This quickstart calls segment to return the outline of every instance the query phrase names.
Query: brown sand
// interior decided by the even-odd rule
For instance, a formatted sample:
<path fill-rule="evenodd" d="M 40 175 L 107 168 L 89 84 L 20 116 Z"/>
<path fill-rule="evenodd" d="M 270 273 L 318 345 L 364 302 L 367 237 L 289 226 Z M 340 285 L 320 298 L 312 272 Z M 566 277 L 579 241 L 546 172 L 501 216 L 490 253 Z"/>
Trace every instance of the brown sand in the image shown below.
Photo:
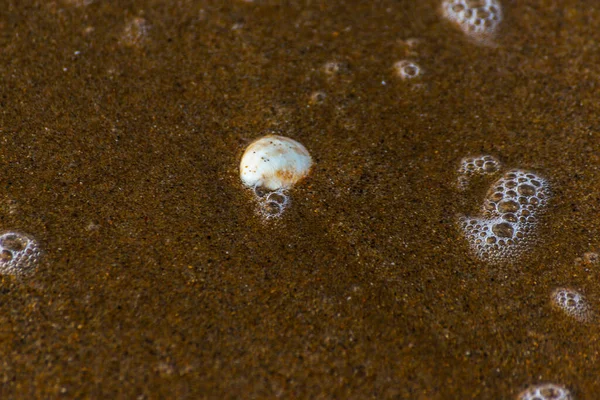
<path fill-rule="evenodd" d="M 595 399 L 600 391 L 600 323 L 583 324 L 551 308 L 548 297 L 556 287 L 573 287 L 585 293 L 592 305 L 600 306 L 600 266 L 578 266 L 573 260 L 600 245 L 600 98 L 600 7 L 591 0 L 504 0 L 505 18 L 494 47 L 477 46 L 437 14 L 438 0 L 408 1 L 212 0 L 66 1 L 0 0 L 0 223 L 1 228 L 25 231 L 38 239 L 46 252 L 35 275 L 25 278 L 4 277 L 0 289 L 0 397 L 5 398 L 173 398 L 510 399 L 526 385 L 548 381 L 567 385 L 578 399 Z M 485 185 L 462 194 L 455 189 L 457 162 L 466 155 L 492 154 L 508 166 L 534 170 L 551 180 L 554 196 L 539 232 L 543 239 L 528 259 L 511 267 L 491 267 L 473 258 L 455 222 L 457 213 L 474 213 L 481 203 Z M 246 144 L 267 132 L 293 137 L 310 149 L 316 164 L 310 178 L 291 191 L 292 204 L 281 220 L 264 223 L 239 179 L 237 165 Z M 402 81 L 393 74 L 395 61 L 413 58 L 425 71 L 417 80 Z M 328 62 L 339 63 L 333 72 L 322 68 Z M 402 40 L 420 39 L 412 50 Z"/>

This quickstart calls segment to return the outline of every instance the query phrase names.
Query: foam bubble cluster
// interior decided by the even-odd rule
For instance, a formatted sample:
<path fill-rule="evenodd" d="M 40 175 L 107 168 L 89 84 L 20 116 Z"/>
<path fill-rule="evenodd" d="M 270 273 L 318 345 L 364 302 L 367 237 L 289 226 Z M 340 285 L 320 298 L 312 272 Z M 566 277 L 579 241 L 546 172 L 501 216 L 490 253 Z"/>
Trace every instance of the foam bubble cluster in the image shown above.
<path fill-rule="evenodd" d="M 493 36 L 502 20 L 502 11 L 501 6 L 498 0 L 444 0 L 442 4 L 442 12 L 444 17 L 455 24 L 466 34 L 473 38 L 480 40 L 485 40 Z"/>
<path fill-rule="evenodd" d="M 592 311 L 585 297 L 580 293 L 574 290 L 566 288 L 559 288 L 552 293 L 551 300 L 553 305 L 571 317 L 581 322 L 589 321 L 593 315 Z"/>
<path fill-rule="evenodd" d="M 20 275 L 31 271 L 36 267 L 40 253 L 39 247 L 36 241 L 32 238 L 23 234 L 14 232 L 6 232 L 0 236 L 0 274 Z"/>
<path fill-rule="evenodd" d="M 600 255 L 595 251 L 591 251 L 584 253 L 582 257 L 579 257 L 575 259 L 575 265 L 580 266 L 589 266 L 598 265 L 600 262 Z"/>
<path fill-rule="evenodd" d="M 511 170 L 492 185 L 487 194 L 482 209 L 483 217 L 473 217 L 461 216 L 459 221 L 468 240 L 477 257 L 484 261 L 494 264 L 515 262 L 526 252 L 535 241 L 536 235 L 536 227 L 540 215 L 544 212 L 550 195 L 547 181 L 533 173 L 519 170 Z"/>
<path fill-rule="evenodd" d="M 458 185 L 459 189 L 464 190 L 469 186 L 470 181 L 473 176 L 482 175 L 490 175 L 498 172 L 501 167 L 501 163 L 495 158 L 489 155 L 479 155 L 481 156 L 470 157 L 466 157 L 461 160 L 458 172 Z"/>
<path fill-rule="evenodd" d="M 267 219 L 277 218 L 281 216 L 287 207 L 290 201 L 288 195 L 284 189 L 280 189 L 272 191 L 266 191 L 259 187 L 255 187 L 254 190 L 259 206 L 259 212 Z"/>
<path fill-rule="evenodd" d="M 573 398 L 569 390 L 562 386 L 550 383 L 529 387 L 517 396 L 517 400 L 572 400 Z"/>
<path fill-rule="evenodd" d="M 418 77 L 422 73 L 420 67 L 415 62 L 408 60 L 403 60 L 395 63 L 394 66 L 397 75 L 402 79 L 412 79 Z"/>

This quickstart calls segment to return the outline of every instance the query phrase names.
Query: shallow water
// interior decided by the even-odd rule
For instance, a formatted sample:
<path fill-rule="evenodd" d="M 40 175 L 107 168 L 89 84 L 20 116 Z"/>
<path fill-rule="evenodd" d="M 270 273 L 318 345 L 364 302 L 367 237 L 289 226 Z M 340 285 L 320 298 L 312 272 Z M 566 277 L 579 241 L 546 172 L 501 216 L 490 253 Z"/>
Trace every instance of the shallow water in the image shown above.
<path fill-rule="evenodd" d="M 600 7 L 591 1 L 503 1 L 503 19 L 493 43 L 477 43 L 439 15 L 439 0 L 394 1 L 166 1 L 0 0 L 0 171 L 0 228 L 25 232 L 37 240 L 44 252 L 35 274 L 2 277 L 0 311 L 1 397 L 234 398 L 319 398 L 510 399 L 530 384 L 552 382 L 566 386 L 577 399 L 593 399 L 600 390 L 599 320 L 580 322 L 551 305 L 552 291 L 565 287 L 584 293 L 591 307 L 600 310 L 600 264 L 575 262 L 578 257 L 600 248 L 600 157 L 598 83 L 600 75 Z M 511 265 L 489 265 L 475 257 L 457 222 L 457 215 L 477 215 L 492 179 L 477 177 L 467 191 L 457 189 L 460 159 L 482 153 L 498 158 L 505 169 L 532 170 L 549 181 L 553 193 L 537 229 L 539 240 L 523 259 Z M 309 178 L 290 191 L 291 204 L 280 219 L 265 221 L 237 175 L 240 156 L 251 141 L 267 132 L 292 137 L 308 147 L 316 164 Z M 421 67 L 417 78 L 400 79 L 393 65 L 407 59 Z"/>

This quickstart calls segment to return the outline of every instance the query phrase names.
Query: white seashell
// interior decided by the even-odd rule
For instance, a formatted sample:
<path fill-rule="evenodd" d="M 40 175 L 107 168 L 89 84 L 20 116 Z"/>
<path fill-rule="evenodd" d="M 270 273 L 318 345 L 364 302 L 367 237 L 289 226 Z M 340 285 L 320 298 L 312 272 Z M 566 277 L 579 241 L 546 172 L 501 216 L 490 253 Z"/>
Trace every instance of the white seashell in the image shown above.
<path fill-rule="evenodd" d="M 268 135 L 257 140 L 249 145 L 242 157 L 240 165 L 240 177 L 245 185 L 254 188 L 259 187 L 273 191 L 281 189 L 288 189 L 309 174 L 312 163 L 310 155 L 304 146 L 296 141 L 286 137 L 274 135 Z"/>

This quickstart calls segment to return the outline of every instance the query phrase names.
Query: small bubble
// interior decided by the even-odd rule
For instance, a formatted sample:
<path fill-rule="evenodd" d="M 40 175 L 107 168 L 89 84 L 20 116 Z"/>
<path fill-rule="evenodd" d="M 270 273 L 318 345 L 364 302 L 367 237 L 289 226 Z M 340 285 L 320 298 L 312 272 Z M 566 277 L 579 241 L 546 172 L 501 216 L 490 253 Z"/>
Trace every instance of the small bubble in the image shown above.
<path fill-rule="evenodd" d="M 459 189 L 464 190 L 469 186 L 472 177 L 477 176 L 491 175 L 498 171 L 501 165 L 499 161 L 490 155 L 481 155 L 476 157 L 465 157 L 460 162 L 458 170 L 458 185 Z M 494 200 L 497 201 L 503 197 L 500 197 Z M 499 196 L 503 196 L 500 192 Z"/>
<path fill-rule="evenodd" d="M 522 184 L 518 186 L 518 193 L 524 196 L 532 196 L 536 194 L 536 188 L 531 185 L 526 184 Z"/>
<path fill-rule="evenodd" d="M 508 238 L 512 238 L 514 231 L 514 229 L 510 223 L 505 222 L 494 225 L 492 228 L 492 230 L 497 237 Z"/>
<path fill-rule="evenodd" d="M 397 75 L 402 79 L 413 79 L 417 77 L 422 73 L 420 68 L 415 62 L 407 60 L 403 60 L 395 63 L 394 66 Z"/>
<path fill-rule="evenodd" d="M 476 10 L 476 14 L 477 18 L 481 19 L 485 19 L 490 17 L 491 11 L 492 10 L 488 11 L 484 8 L 480 8 Z"/>
<path fill-rule="evenodd" d="M 267 202 L 263 202 L 261 206 L 261 210 L 263 214 L 267 219 L 276 218 L 280 217 L 283 213 L 284 207 L 280 204 L 278 202 L 272 201 L 265 201 Z"/>
<path fill-rule="evenodd" d="M 321 91 L 316 91 L 311 94 L 310 98 L 309 103 L 315 105 L 324 103 L 327 97 L 326 93 L 325 93 Z"/>
<path fill-rule="evenodd" d="M 513 212 L 517 212 L 520 208 L 519 204 L 513 200 L 506 200 L 508 201 L 503 201 L 498 204 L 498 211 L 502 213 Z"/>
<path fill-rule="evenodd" d="M 287 195 L 282 191 L 277 191 L 275 192 L 270 192 L 266 197 L 266 201 L 271 202 L 273 202 L 279 204 L 283 206 L 287 205 L 288 199 L 289 199 Z"/>
<path fill-rule="evenodd" d="M 499 192 L 495 192 L 490 198 L 491 201 L 496 202 L 497 202 L 503 199 L 504 196 L 503 193 Z"/>
<path fill-rule="evenodd" d="M 140 45 L 145 39 L 150 28 L 147 22 L 144 18 L 140 17 L 136 17 L 128 21 L 121 36 L 120 43 L 128 47 L 134 47 Z"/>
<path fill-rule="evenodd" d="M 517 396 L 517 400 L 574 400 L 569 390 L 563 386 L 558 385 L 550 383 L 546 383 L 529 387 Z"/>
<path fill-rule="evenodd" d="M 347 72 L 348 68 L 346 64 L 339 62 L 335 61 L 331 61 L 324 64 L 322 68 L 323 72 L 327 75 L 332 76 Z"/>
<path fill-rule="evenodd" d="M 63 0 L 63 3 L 67 5 L 78 7 L 82 7 L 87 6 L 93 3 L 95 1 L 93 0 Z"/>
<path fill-rule="evenodd" d="M 483 166 L 483 170 L 487 173 L 492 173 L 496 171 L 497 171 L 498 164 L 492 161 L 486 161 Z"/>
<path fill-rule="evenodd" d="M 0 252 L 0 261 L 5 262 L 11 261 L 13 259 L 13 255 L 11 251 L 5 249 Z"/>
<path fill-rule="evenodd" d="M 517 222 L 517 218 L 514 214 L 510 213 L 506 213 L 508 214 L 504 214 L 502 217 L 505 221 L 512 222 L 512 223 Z"/>
<path fill-rule="evenodd" d="M 272 191 L 268 190 L 263 187 L 254 187 L 253 191 L 256 197 L 258 204 L 258 213 L 268 220 L 281 217 L 288 206 L 290 201 L 288 195 L 284 189 L 280 189 Z"/>

